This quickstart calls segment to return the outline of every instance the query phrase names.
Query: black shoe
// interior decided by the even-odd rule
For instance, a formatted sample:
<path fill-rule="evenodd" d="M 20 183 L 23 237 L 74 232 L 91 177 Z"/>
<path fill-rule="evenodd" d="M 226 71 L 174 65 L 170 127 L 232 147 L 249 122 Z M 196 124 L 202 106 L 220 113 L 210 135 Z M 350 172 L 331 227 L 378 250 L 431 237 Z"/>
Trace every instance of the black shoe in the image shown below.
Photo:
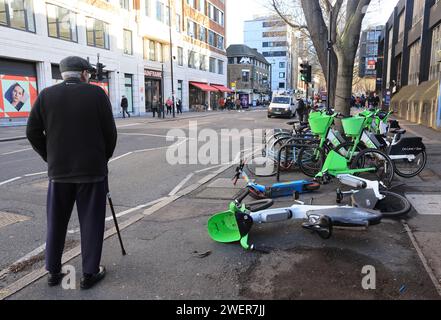
<path fill-rule="evenodd" d="M 81 281 L 80 285 L 81 289 L 89 289 L 91 288 L 105 277 L 106 273 L 106 270 L 104 266 L 100 266 L 99 268 L 99 272 L 96 274 L 91 275 L 85 274 Z"/>
<path fill-rule="evenodd" d="M 50 273 L 49 276 L 48 281 L 48 285 L 51 287 L 57 286 L 61 283 L 64 276 L 66 276 L 66 274 L 62 273 L 53 273 L 55 274 Z"/>

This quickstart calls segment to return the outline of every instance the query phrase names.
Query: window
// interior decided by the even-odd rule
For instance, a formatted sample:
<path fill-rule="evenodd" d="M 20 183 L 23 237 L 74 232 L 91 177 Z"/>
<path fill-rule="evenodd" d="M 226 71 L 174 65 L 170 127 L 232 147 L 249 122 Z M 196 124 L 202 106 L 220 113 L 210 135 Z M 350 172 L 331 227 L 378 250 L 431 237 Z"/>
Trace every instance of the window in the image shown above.
<path fill-rule="evenodd" d="M 193 38 L 196 38 L 197 34 L 196 33 L 197 28 L 197 24 L 194 22 L 190 20 L 187 20 L 187 35 Z"/>
<path fill-rule="evenodd" d="M 158 61 L 160 62 L 164 62 L 164 45 L 161 43 L 157 43 L 158 49 L 157 48 Z"/>
<path fill-rule="evenodd" d="M 284 82 L 280 82 L 279 85 L 279 89 L 285 89 L 285 83 Z"/>
<path fill-rule="evenodd" d="M 286 76 L 285 72 L 280 72 L 279 74 L 279 78 L 284 79 L 285 79 L 285 75 Z"/>
<path fill-rule="evenodd" d="M 242 77 L 241 81 L 247 83 L 245 82 L 249 82 L 250 79 L 249 74 L 250 76 L 250 71 L 248 70 L 242 70 Z"/>
<path fill-rule="evenodd" d="M 156 42 L 148 39 L 144 39 L 143 41 L 144 51 L 144 59 L 147 60 L 153 61 L 157 61 L 156 52 L 157 54 L 156 46 Z"/>
<path fill-rule="evenodd" d="M 263 47 L 287 47 L 288 45 L 289 44 L 285 41 L 273 41 L 271 42 L 263 42 Z"/>
<path fill-rule="evenodd" d="M 200 55 L 199 68 L 200 70 L 205 71 L 207 70 L 206 60 L 206 56 L 204 55 Z"/>
<path fill-rule="evenodd" d="M 125 95 L 128 101 L 128 112 L 133 112 L 133 75 L 129 74 L 125 74 Z"/>
<path fill-rule="evenodd" d="M 35 32 L 34 12 L 31 0 L 0 0 L 0 25 L 31 32 Z"/>
<path fill-rule="evenodd" d="M 196 69 L 196 52 L 193 51 L 189 51 L 188 62 L 189 69 L 190 68 Z"/>
<path fill-rule="evenodd" d="M 210 30 L 209 33 L 208 41 L 209 45 L 213 46 L 214 48 L 215 44 L 215 34 L 214 32 Z"/>
<path fill-rule="evenodd" d="M 432 30 L 432 46 L 431 57 L 430 72 L 429 76 L 430 80 L 441 79 L 441 24 L 440 24 Z"/>
<path fill-rule="evenodd" d="M 209 71 L 213 73 L 216 73 L 216 60 L 217 59 L 213 58 L 210 57 L 209 67 Z"/>
<path fill-rule="evenodd" d="M 196 9 L 197 5 L 197 1 L 196 3 L 197 0 L 188 0 L 186 1 L 189 6 L 191 6 L 191 7 Z"/>
<path fill-rule="evenodd" d="M 146 16 L 150 16 L 151 13 L 150 8 L 150 0 L 145 0 L 145 14 Z"/>
<path fill-rule="evenodd" d="M 267 21 L 262 23 L 263 28 L 282 27 L 287 25 L 285 24 L 287 23 L 283 23 L 285 22 L 279 20 L 280 21 Z"/>
<path fill-rule="evenodd" d="M 183 53 L 183 49 L 182 47 L 178 47 L 177 49 L 178 53 L 178 58 L 177 56 L 178 61 L 178 65 L 181 66 L 183 66 L 184 62 Z"/>
<path fill-rule="evenodd" d="M 123 31 L 124 35 L 124 54 L 132 55 L 133 53 L 132 36 L 132 32 L 129 30 L 125 30 Z"/>
<path fill-rule="evenodd" d="M 424 4 L 425 0 L 414 0 L 412 25 L 416 25 L 422 19 L 424 12 Z"/>
<path fill-rule="evenodd" d="M 222 36 L 218 35 L 217 38 L 217 48 L 221 50 L 224 50 L 224 38 Z"/>
<path fill-rule="evenodd" d="M 164 22 L 164 4 L 161 2 L 160 1 L 156 1 L 156 17 L 158 21 Z"/>
<path fill-rule="evenodd" d="M 128 10 L 130 9 L 129 2 L 129 0 L 120 0 L 120 4 L 121 8 Z"/>
<path fill-rule="evenodd" d="M 272 32 L 263 32 L 262 36 L 265 38 L 272 37 L 285 37 L 287 36 L 287 32 L 285 31 L 274 31 Z"/>
<path fill-rule="evenodd" d="M 77 42 L 76 14 L 70 10 L 57 6 L 51 4 L 47 4 L 47 13 L 48 29 L 48 33 L 49 37 L 57 38 L 69 41 Z"/>
<path fill-rule="evenodd" d="M 408 84 L 411 85 L 418 85 L 419 83 L 420 64 L 421 58 L 420 56 L 421 52 L 421 43 L 422 42 L 418 41 L 410 47 L 410 56 L 409 71 L 409 75 Z"/>
<path fill-rule="evenodd" d="M 181 16 L 178 14 L 176 14 L 176 31 L 180 33 L 182 31 L 181 28 Z"/>
<path fill-rule="evenodd" d="M 224 73 L 224 61 L 220 60 L 218 60 L 218 74 L 219 74 L 223 75 Z"/>
<path fill-rule="evenodd" d="M 279 62 L 279 67 L 280 69 L 284 69 L 286 67 L 286 63 L 284 62 Z"/>
<path fill-rule="evenodd" d="M 399 19 L 399 31 L 398 42 L 402 41 L 404 37 L 405 19 L 405 11 L 404 11 L 400 14 Z"/>
<path fill-rule="evenodd" d="M 217 23 L 222 26 L 224 26 L 224 13 L 216 7 L 210 3 L 208 3 L 208 15 L 211 20 Z"/>
<path fill-rule="evenodd" d="M 286 51 L 272 51 L 270 52 L 263 52 L 263 56 L 268 57 L 280 57 L 288 55 Z"/>
<path fill-rule="evenodd" d="M 201 26 L 199 26 L 200 31 L 199 32 L 199 40 L 203 42 L 206 42 L 206 31 L 207 29 L 205 27 Z"/>
<path fill-rule="evenodd" d="M 183 80 L 178 80 L 177 95 L 178 99 L 182 100 L 181 101 L 182 103 L 183 97 Z"/>
<path fill-rule="evenodd" d="M 205 14 L 205 0 L 199 0 L 199 11 Z"/>
<path fill-rule="evenodd" d="M 170 16 L 171 12 L 170 11 L 170 7 L 168 6 L 166 6 L 165 17 L 165 21 L 166 25 L 170 26 L 171 25 L 170 22 Z"/>
<path fill-rule="evenodd" d="M 109 29 L 108 24 L 102 21 L 91 18 L 87 18 L 86 26 L 87 32 L 87 45 L 100 48 L 110 50 L 109 37 Z"/>

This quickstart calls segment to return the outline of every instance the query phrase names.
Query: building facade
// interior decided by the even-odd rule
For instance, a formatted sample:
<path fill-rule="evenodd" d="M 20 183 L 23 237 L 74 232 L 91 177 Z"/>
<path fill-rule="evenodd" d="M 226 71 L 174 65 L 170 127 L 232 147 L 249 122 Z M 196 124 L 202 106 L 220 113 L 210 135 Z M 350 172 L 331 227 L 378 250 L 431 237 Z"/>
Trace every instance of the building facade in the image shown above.
<path fill-rule="evenodd" d="M 269 80 L 270 76 L 270 70 L 271 66 L 264 56 L 256 50 L 244 45 L 231 45 L 227 48 L 228 66 L 228 84 L 235 89 L 236 98 L 240 98 L 245 103 L 249 105 L 269 99 L 271 93 Z M 231 86 L 234 82 L 235 86 Z"/>
<path fill-rule="evenodd" d="M 359 74 L 359 78 L 376 78 L 376 67 L 378 59 L 379 47 L 379 43 L 383 33 L 384 26 L 376 26 L 368 29 L 362 32 L 360 41 Z"/>
<path fill-rule="evenodd" d="M 182 101 L 185 112 L 197 104 L 205 104 L 209 106 L 214 96 L 223 94 L 222 90 L 226 85 L 227 59 L 225 49 L 225 1 L 219 0 L 157 0 L 80 0 L 76 1 L 60 0 L 13 0 L 0 2 L 0 123 L 26 119 L 39 91 L 62 81 L 58 63 L 68 55 L 77 55 L 90 59 L 91 64 L 96 64 L 98 57 L 105 66 L 106 79 L 93 83 L 100 86 L 107 92 L 112 103 L 115 116 L 121 115 L 120 101 L 123 94 L 129 99 L 129 111 L 136 115 L 144 115 L 173 95 Z M 19 84 L 23 90 L 23 100 L 19 106 L 10 101 L 10 88 Z M 196 86 L 201 83 L 218 85 L 220 89 L 215 91 L 203 91 Z M 173 87 L 172 82 L 172 62 L 173 66 Z"/>
<path fill-rule="evenodd" d="M 441 0 L 400 0 L 385 27 L 383 67 L 383 99 L 386 105 L 390 104 L 399 116 L 413 122 L 419 123 L 435 129 L 441 130 L 441 101 L 440 97 L 441 59 Z"/>
<path fill-rule="evenodd" d="M 275 17 L 262 17 L 249 21 L 245 21 L 244 28 L 244 44 L 262 53 L 271 65 L 271 78 L 270 82 L 272 91 L 289 91 L 297 88 L 297 82 L 298 76 L 294 69 L 298 66 L 298 58 L 295 49 L 294 32 L 291 27 L 279 18 Z"/>

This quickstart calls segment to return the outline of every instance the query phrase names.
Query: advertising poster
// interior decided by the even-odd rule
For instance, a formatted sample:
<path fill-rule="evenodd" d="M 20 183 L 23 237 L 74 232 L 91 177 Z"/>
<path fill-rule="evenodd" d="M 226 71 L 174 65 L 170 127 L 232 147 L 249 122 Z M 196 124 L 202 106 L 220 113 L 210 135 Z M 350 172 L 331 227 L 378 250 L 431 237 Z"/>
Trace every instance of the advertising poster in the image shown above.
<path fill-rule="evenodd" d="M 99 86 L 100 87 L 105 91 L 108 96 L 109 96 L 109 84 L 106 82 L 101 82 L 93 81 L 88 82 L 93 85 Z"/>
<path fill-rule="evenodd" d="M 37 88 L 36 78 L 32 77 L 7 75 L 0 74 L 0 118 L 24 118 L 29 116 L 32 106 L 36 100 L 38 95 Z"/>

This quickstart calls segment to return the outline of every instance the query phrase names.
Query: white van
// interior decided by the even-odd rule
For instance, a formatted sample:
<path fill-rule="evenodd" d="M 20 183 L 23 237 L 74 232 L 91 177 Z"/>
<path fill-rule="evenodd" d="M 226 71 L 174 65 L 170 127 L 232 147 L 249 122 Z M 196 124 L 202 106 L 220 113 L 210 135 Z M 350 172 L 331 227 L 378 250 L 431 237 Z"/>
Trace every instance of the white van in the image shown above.
<path fill-rule="evenodd" d="M 268 109 L 268 118 L 275 117 L 285 117 L 292 118 L 295 116 L 296 112 L 296 102 L 294 98 L 294 97 L 286 95 L 280 95 L 278 96 L 274 96 Z"/>

